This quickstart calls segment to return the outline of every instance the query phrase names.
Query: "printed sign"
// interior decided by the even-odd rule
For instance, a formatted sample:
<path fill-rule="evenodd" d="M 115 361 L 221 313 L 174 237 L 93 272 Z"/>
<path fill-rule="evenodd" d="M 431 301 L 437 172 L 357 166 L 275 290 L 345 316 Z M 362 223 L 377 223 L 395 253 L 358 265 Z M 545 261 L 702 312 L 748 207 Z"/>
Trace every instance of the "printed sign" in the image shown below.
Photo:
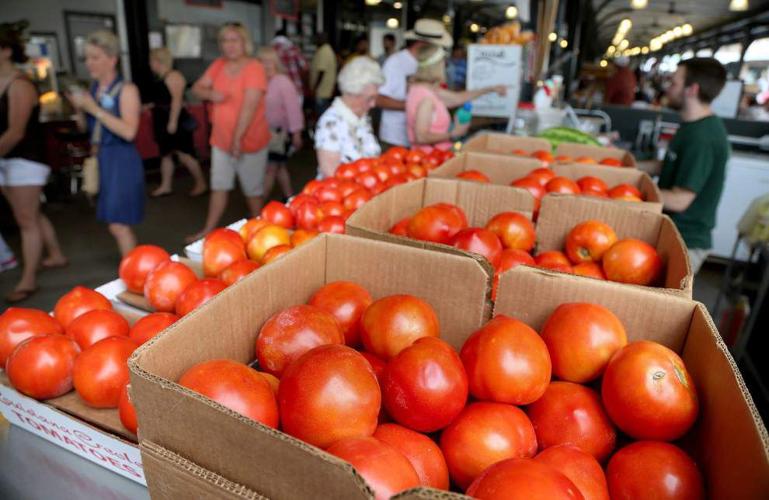
<path fill-rule="evenodd" d="M 468 47 L 467 89 L 474 90 L 490 86 L 503 85 L 507 87 L 507 92 L 504 97 L 494 93 L 487 94 L 473 101 L 472 115 L 476 116 L 499 117 L 509 118 L 516 109 L 520 93 L 522 65 L 522 47 L 517 45 L 489 45 L 475 44 Z"/>

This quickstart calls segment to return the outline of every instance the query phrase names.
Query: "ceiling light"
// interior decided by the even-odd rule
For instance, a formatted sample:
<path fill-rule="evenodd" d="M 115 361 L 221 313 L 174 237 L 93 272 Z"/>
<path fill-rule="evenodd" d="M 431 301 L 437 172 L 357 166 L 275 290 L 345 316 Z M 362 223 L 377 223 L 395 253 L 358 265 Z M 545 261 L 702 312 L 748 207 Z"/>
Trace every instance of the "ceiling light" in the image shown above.
<path fill-rule="evenodd" d="M 612 45 L 618 45 L 624 38 L 624 37 L 621 33 L 617 33 L 612 40 Z"/>
<path fill-rule="evenodd" d="M 506 8 L 505 15 L 507 19 L 513 19 L 517 17 L 518 15 L 518 10 L 516 6 L 512 5 Z"/>
<path fill-rule="evenodd" d="M 619 29 L 625 32 L 629 31 L 632 26 L 632 22 L 630 19 L 626 18 L 621 21 L 619 25 Z"/>
<path fill-rule="evenodd" d="M 645 46 L 641 48 L 641 54 L 645 55 L 649 53 L 649 47 Z"/>
<path fill-rule="evenodd" d="M 600 67 L 604 68 L 608 66 L 608 62 L 605 60 L 601 60 L 599 64 Z"/>
<path fill-rule="evenodd" d="M 568 41 L 565 39 L 561 39 L 559 43 L 560 47 L 565 49 L 566 48 L 568 47 Z"/>
<path fill-rule="evenodd" d="M 393 8 L 397 9 L 401 9 L 402 7 L 402 3 L 400 2 L 394 2 L 393 4 Z"/>
<path fill-rule="evenodd" d="M 659 38 L 656 38 L 651 40 L 649 46 L 651 51 L 656 51 L 661 49 L 663 44 Z"/>
<path fill-rule="evenodd" d="M 631 7 L 634 9 L 642 9 L 646 8 L 648 4 L 648 0 L 631 0 Z"/>
<path fill-rule="evenodd" d="M 442 18 L 442 19 L 445 24 L 449 24 L 451 21 L 451 16 L 447 14 L 444 14 Z"/>
<path fill-rule="evenodd" d="M 365 0 L 365 4 L 371 6 L 375 6 L 381 3 L 381 0 Z"/>
<path fill-rule="evenodd" d="M 627 39 L 623 39 L 619 44 L 617 48 L 621 51 L 625 50 L 629 45 L 629 41 Z"/>
<path fill-rule="evenodd" d="M 386 26 L 390 29 L 397 29 L 399 25 L 399 22 L 397 18 L 392 17 L 386 20 Z"/>
<path fill-rule="evenodd" d="M 607 55 L 611 55 L 615 52 L 616 48 L 617 47 L 613 46 L 614 45 L 608 47 L 606 53 Z"/>
<path fill-rule="evenodd" d="M 470 26 L 470 31 L 474 33 L 476 33 L 479 31 L 480 27 L 478 24 L 474 23 L 473 22 Z"/>
<path fill-rule="evenodd" d="M 729 10 L 732 11 L 743 11 L 747 10 L 749 6 L 748 4 L 748 0 L 731 0 L 730 4 L 729 5 Z"/>
<path fill-rule="evenodd" d="M 682 27 L 678 26 L 673 29 L 673 33 L 676 38 L 682 36 L 683 32 L 683 31 Z"/>
<path fill-rule="evenodd" d="M 692 34 L 693 32 L 693 28 L 691 24 L 687 23 L 682 26 L 682 32 L 684 36 L 688 36 Z"/>
<path fill-rule="evenodd" d="M 548 35 L 548 39 L 550 42 L 554 42 L 556 41 L 558 37 L 557 33 L 553 32 L 552 32 Z"/>

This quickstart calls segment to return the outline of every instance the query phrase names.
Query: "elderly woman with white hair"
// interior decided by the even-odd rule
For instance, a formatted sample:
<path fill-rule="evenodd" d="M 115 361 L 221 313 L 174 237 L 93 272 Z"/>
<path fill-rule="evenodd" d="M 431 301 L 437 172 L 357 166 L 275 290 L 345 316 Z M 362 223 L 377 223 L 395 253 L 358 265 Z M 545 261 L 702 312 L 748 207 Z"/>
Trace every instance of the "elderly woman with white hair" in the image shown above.
<path fill-rule="evenodd" d="M 344 66 L 338 76 L 338 85 L 342 95 L 336 98 L 317 123 L 315 137 L 315 146 L 318 162 L 319 177 L 331 177 L 341 163 L 348 163 L 364 157 L 378 156 L 381 152 L 381 148 L 373 132 L 368 113 L 375 105 L 379 87 L 384 81 L 380 67 L 373 59 L 359 55 Z"/>

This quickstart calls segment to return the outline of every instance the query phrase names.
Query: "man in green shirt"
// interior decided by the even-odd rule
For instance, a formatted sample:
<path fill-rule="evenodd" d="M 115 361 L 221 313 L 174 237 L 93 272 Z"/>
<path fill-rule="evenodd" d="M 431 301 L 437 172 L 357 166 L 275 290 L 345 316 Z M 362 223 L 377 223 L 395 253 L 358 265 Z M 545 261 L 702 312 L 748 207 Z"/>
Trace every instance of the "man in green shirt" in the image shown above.
<path fill-rule="evenodd" d="M 696 274 L 712 247 L 711 232 L 715 224 L 716 212 L 723 188 L 730 149 L 726 131 L 721 119 L 712 113 L 710 104 L 723 88 L 726 77 L 725 69 L 717 60 L 710 58 L 694 58 L 680 62 L 667 91 L 670 107 L 679 110 L 682 120 L 680 127 L 669 145 L 663 162 L 642 165 L 653 173 L 659 173 L 658 185 L 661 189 L 664 209 L 676 224 L 688 248 L 692 272 Z"/>

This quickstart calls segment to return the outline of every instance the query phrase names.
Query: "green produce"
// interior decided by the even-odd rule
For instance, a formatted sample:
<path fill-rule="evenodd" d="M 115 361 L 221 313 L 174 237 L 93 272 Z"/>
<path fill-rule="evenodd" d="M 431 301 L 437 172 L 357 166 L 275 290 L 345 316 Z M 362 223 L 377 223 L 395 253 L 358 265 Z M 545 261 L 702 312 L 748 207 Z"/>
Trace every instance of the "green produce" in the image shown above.
<path fill-rule="evenodd" d="M 575 143 L 589 145 L 600 146 L 600 143 L 591 135 L 573 128 L 567 127 L 551 127 L 539 133 L 538 137 L 543 138 L 549 141 L 554 149 L 561 143 Z"/>

